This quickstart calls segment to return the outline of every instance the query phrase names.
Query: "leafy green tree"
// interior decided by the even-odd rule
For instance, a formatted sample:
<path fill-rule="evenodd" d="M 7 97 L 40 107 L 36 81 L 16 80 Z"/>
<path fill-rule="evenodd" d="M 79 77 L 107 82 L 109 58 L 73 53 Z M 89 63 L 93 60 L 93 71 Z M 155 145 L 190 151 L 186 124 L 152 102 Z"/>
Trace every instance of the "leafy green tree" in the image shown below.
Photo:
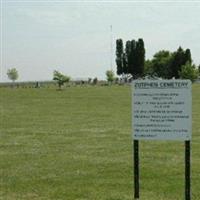
<path fill-rule="evenodd" d="M 53 73 L 53 80 L 55 80 L 58 84 L 60 90 L 61 88 L 64 84 L 65 83 L 70 81 L 70 77 L 63 74 L 58 71 L 55 70 Z"/>
<path fill-rule="evenodd" d="M 143 75 L 144 70 L 145 58 L 145 54 L 144 43 L 142 39 L 137 40 L 139 41 L 131 40 L 133 41 L 127 41 L 126 46 L 126 51 L 128 64 L 127 69 L 128 67 L 128 73 L 129 73 L 135 78 L 136 78 Z"/>
<path fill-rule="evenodd" d="M 127 57 L 125 53 L 123 53 L 123 74 L 128 74 L 128 64 Z"/>
<path fill-rule="evenodd" d="M 160 51 L 155 54 L 154 55 L 152 61 L 152 70 L 156 76 L 164 78 L 171 78 L 171 70 L 170 66 L 172 61 L 172 53 L 169 53 L 171 52 L 164 50 L 162 50 Z"/>
<path fill-rule="evenodd" d="M 134 70 L 133 75 L 137 76 L 135 77 L 139 77 L 143 76 L 144 71 L 145 59 L 145 51 L 144 42 L 142 38 L 139 38 L 137 42 L 136 41 L 136 46 L 134 56 L 135 54 Z"/>
<path fill-rule="evenodd" d="M 179 75 L 181 79 L 189 79 L 193 82 L 196 78 L 197 79 L 199 74 L 198 69 L 195 68 L 195 65 L 193 65 L 188 61 L 186 64 L 181 66 L 181 70 L 179 71 Z"/>
<path fill-rule="evenodd" d="M 10 68 L 12 69 L 8 69 L 7 74 L 8 78 L 14 82 L 18 79 L 18 76 L 19 78 L 18 72 L 16 68 Z"/>
<path fill-rule="evenodd" d="M 154 53 L 153 59 L 145 63 L 145 74 L 153 75 L 157 75 L 156 76 L 168 79 L 173 78 L 171 77 L 179 78 L 180 76 L 179 72 L 181 71 L 181 67 L 186 64 L 186 62 L 192 63 L 191 53 L 189 49 L 187 49 L 184 51 L 180 46 L 177 51 L 173 52 L 173 53 L 169 51 L 163 50 L 160 51 L 155 54 Z"/>
<path fill-rule="evenodd" d="M 189 56 L 190 53 L 187 49 L 187 55 L 186 53 L 180 46 L 177 51 L 173 53 L 173 57 L 172 62 L 170 68 L 171 68 L 171 72 L 172 72 L 171 76 L 175 78 L 179 78 L 180 77 L 179 75 L 179 71 L 181 71 L 181 67 L 187 63 L 185 62 L 190 62 L 191 64 L 191 56 Z"/>
<path fill-rule="evenodd" d="M 152 60 L 148 59 L 145 61 L 144 71 L 144 75 L 146 76 L 150 76 L 155 75 L 155 72 L 153 66 Z"/>
<path fill-rule="evenodd" d="M 185 62 L 184 60 L 185 64 L 187 62 L 192 63 L 191 53 L 190 49 L 186 49 L 185 52 L 185 57 L 184 55 L 185 58 Z"/>
<path fill-rule="evenodd" d="M 133 41 L 127 41 L 126 46 L 127 58 L 127 62 L 128 66 L 127 64 L 127 69 L 128 73 L 133 74 L 134 68 L 134 60 L 135 62 L 134 58 L 135 44 L 135 40 L 131 40 Z"/>
<path fill-rule="evenodd" d="M 125 46 L 125 50 L 124 52 L 122 39 L 120 39 L 116 40 L 116 55 L 117 73 L 118 75 L 125 74 L 130 74 L 135 78 L 140 77 L 138 76 L 143 76 L 144 71 L 145 59 L 145 51 L 143 39 L 139 38 L 138 41 L 132 40 L 131 41 L 129 40 L 127 41 Z"/>
<path fill-rule="evenodd" d="M 119 75 L 123 74 L 124 56 L 123 43 L 122 39 L 117 39 L 116 42 L 116 60 L 117 70 L 117 74 Z"/>
<path fill-rule="evenodd" d="M 127 74 L 130 73 L 131 75 L 131 51 L 132 53 L 131 41 L 128 40 L 126 43 L 125 52 L 125 56 L 124 57 L 126 61 L 126 68 Z"/>
<path fill-rule="evenodd" d="M 111 70 L 107 70 L 106 73 L 106 77 L 108 82 L 111 83 L 115 80 L 115 76 L 113 71 Z"/>
<path fill-rule="evenodd" d="M 93 84 L 96 85 L 97 85 L 98 81 L 98 78 L 96 76 L 93 80 Z"/>

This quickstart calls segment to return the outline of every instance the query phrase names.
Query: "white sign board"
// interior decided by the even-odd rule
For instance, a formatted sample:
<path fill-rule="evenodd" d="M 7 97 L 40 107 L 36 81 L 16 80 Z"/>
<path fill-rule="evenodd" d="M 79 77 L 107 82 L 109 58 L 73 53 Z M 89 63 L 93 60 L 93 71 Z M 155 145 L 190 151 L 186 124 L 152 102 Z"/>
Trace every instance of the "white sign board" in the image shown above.
<path fill-rule="evenodd" d="M 191 80 L 138 80 L 133 82 L 132 105 L 132 114 L 133 136 L 134 140 L 191 140 L 192 124 L 192 114 L 191 103 L 192 99 L 191 86 Z"/>

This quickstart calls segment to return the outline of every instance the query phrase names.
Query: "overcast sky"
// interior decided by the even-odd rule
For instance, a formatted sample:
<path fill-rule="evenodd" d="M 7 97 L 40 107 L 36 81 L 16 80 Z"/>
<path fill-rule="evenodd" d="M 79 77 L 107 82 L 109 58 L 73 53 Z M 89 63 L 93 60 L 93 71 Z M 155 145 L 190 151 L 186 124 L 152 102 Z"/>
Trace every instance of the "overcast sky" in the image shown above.
<path fill-rule="evenodd" d="M 7 81 L 6 73 L 9 68 L 16 67 L 19 72 L 19 81 L 38 80 L 52 80 L 53 70 L 58 70 L 74 78 L 91 77 L 97 77 L 100 79 L 105 79 L 105 71 L 111 68 L 111 31 L 110 27 L 112 24 L 113 46 L 112 57 L 113 69 L 116 70 L 115 59 L 115 42 L 117 38 L 122 38 L 124 42 L 133 39 L 143 38 L 146 50 L 146 58 L 151 58 L 158 51 L 162 49 L 174 51 L 180 46 L 191 49 L 194 63 L 200 65 L 200 1 L 180 1 L 175 3 L 172 1 L 138 1 L 132 2 L 128 1 L 124 2 L 120 1 L 65 1 L 31 1 L 27 0 L 21 1 L 1 0 L 1 62 L 0 81 Z"/>

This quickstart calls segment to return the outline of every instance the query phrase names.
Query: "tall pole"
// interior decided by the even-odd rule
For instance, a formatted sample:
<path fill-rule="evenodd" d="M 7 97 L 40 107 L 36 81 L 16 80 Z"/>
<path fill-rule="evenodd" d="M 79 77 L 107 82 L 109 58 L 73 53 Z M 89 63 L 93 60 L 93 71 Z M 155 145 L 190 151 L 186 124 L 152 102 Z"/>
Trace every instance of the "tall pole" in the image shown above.
<path fill-rule="evenodd" d="M 139 199 L 139 141 L 137 140 L 133 140 L 133 151 L 134 159 L 133 157 L 134 164 L 133 162 L 134 168 L 134 173 L 133 171 L 134 177 L 134 199 L 137 200 Z"/>
<path fill-rule="evenodd" d="M 190 175 L 191 177 L 190 172 L 190 153 L 191 155 L 190 148 L 190 141 L 185 141 L 185 200 L 191 200 L 191 184 L 190 179 L 191 179 Z"/>
<path fill-rule="evenodd" d="M 2 81 L 3 75 L 2 76 L 3 72 L 3 1 L 0 1 L 0 12 L 1 10 L 0 14 L 1 12 L 0 17 L 0 31 L 1 29 L 0 34 L 0 81 Z"/>
<path fill-rule="evenodd" d="M 110 70 L 113 70 L 112 55 L 113 57 L 113 38 L 112 29 L 112 25 L 110 25 Z"/>

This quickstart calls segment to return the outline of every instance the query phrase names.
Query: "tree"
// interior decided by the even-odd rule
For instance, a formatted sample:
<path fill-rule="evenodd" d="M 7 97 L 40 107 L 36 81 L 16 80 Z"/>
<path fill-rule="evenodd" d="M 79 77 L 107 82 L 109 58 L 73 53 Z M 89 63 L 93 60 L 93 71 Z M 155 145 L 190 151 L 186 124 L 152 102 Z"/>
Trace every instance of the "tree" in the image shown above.
<path fill-rule="evenodd" d="M 130 47 L 129 47 L 130 49 L 128 67 L 128 72 L 133 76 L 135 75 L 135 71 L 137 58 L 136 49 L 136 41 L 133 39 L 134 40 L 130 41 Z"/>
<path fill-rule="evenodd" d="M 162 78 L 169 79 L 174 77 L 175 78 L 180 78 L 180 76 L 179 72 L 181 71 L 181 67 L 187 63 L 188 61 L 191 65 L 192 62 L 191 53 L 189 49 L 184 50 L 180 47 L 179 46 L 178 50 L 172 53 L 172 52 L 164 50 L 159 51 L 155 54 L 154 55 L 152 60 L 149 60 L 145 62 L 145 74 L 150 75 L 155 75 Z"/>
<path fill-rule="evenodd" d="M 123 43 L 122 39 L 117 39 L 116 42 L 116 60 L 117 70 L 117 74 L 119 75 L 123 74 L 123 70 L 124 58 Z"/>
<path fill-rule="evenodd" d="M 143 76 L 144 71 L 145 59 L 145 51 L 143 39 L 139 38 L 138 41 L 133 40 L 129 41 L 126 42 L 126 47 L 125 51 L 127 60 L 127 72 L 131 74 L 134 78 L 135 77 Z"/>
<path fill-rule="evenodd" d="M 144 71 L 144 75 L 147 76 L 151 76 L 155 75 L 155 72 L 153 66 L 152 60 L 148 59 L 145 61 Z"/>
<path fill-rule="evenodd" d="M 151 62 L 151 66 L 152 68 L 151 70 L 153 73 L 155 75 L 162 78 L 171 78 L 171 70 L 170 66 L 172 61 L 172 53 L 169 53 L 171 52 L 164 50 L 162 50 L 160 51 L 155 54 L 154 54 L 153 58 Z"/>
<path fill-rule="evenodd" d="M 198 67 L 199 75 L 200 73 L 200 64 Z"/>
<path fill-rule="evenodd" d="M 179 71 L 181 71 L 182 64 L 183 65 L 185 65 L 188 60 L 191 64 L 191 56 L 189 56 L 190 52 L 191 51 L 187 50 L 187 54 L 180 46 L 177 51 L 173 53 L 173 57 L 172 62 L 170 68 L 171 68 L 171 72 L 172 72 L 171 76 L 175 78 L 179 78 L 180 77 L 179 75 Z"/>
<path fill-rule="evenodd" d="M 98 78 L 96 76 L 93 80 L 93 84 L 96 85 L 97 85 L 98 81 Z"/>
<path fill-rule="evenodd" d="M 127 41 L 125 46 L 125 50 L 124 52 L 122 39 L 120 39 L 116 40 L 116 55 L 117 73 L 118 75 L 125 74 L 130 74 L 135 78 L 140 77 L 138 76 L 143 76 L 144 71 L 145 59 L 145 51 L 143 39 L 142 40 L 141 38 L 136 41 L 134 39 L 130 41 L 130 40 Z"/>
<path fill-rule="evenodd" d="M 187 62 L 192 63 L 192 61 L 190 49 L 186 49 L 185 54 L 185 64 Z"/>
<path fill-rule="evenodd" d="M 131 52 L 132 50 L 131 45 L 131 41 L 127 40 L 129 41 L 126 42 L 125 53 L 124 57 L 126 61 L 126 71 L 127 73 L 125 74 L 131 73 Z"/>
<path fill-rule="evenodd" d="M 8 78 L 14 82 L 18 79 L 18 76 L 19 78 L 18 72 L 16 68 L 10 68 L 12 69 L 8 69 L 7 74 Z"/>
<path fill-rule="evenodd" d="M 123 53 L 123 74 L 128 74 L 128 64 L 127 57 L 125 53 Z"/>
<path fill-rule="evenodd" d="M 60 90 L 61 88 L 64 84 L 65 83 L 70 81 L 70 77 L 63 74 L 58 71 L 55 70 L 53 73 L 53 80 L 57 81 L 59 88 Z"/>
<path fill-rule="evenodd" d="M 135 57 L 134 55 L 135 59 L 134 66 L 134 71 L 133 73 L 136 77 L 143 76 L 144 71 L 145 59 L 145 53 L 144 42 L 142 38 L 141 39 L 140 37 L 136 43 L 135 51 L 134 53 Z"/>
<path fill-rule="evenodd" d="M 114 72 L 112 70 L 108 70 L 106 71 L 107 81 L 111 83 L 115 80 Z"/>
<path fill-rule="evenodd" d="M 196 78 L 197 79 L 199 74 L 198 69 L 195 68 L 195 65 L 193 65 L 188 61 L 186 64 L 181 66 L 181 70 L 179 71 L 179 75 L 181 79 L 189 79 L 193 82 Z"/>

